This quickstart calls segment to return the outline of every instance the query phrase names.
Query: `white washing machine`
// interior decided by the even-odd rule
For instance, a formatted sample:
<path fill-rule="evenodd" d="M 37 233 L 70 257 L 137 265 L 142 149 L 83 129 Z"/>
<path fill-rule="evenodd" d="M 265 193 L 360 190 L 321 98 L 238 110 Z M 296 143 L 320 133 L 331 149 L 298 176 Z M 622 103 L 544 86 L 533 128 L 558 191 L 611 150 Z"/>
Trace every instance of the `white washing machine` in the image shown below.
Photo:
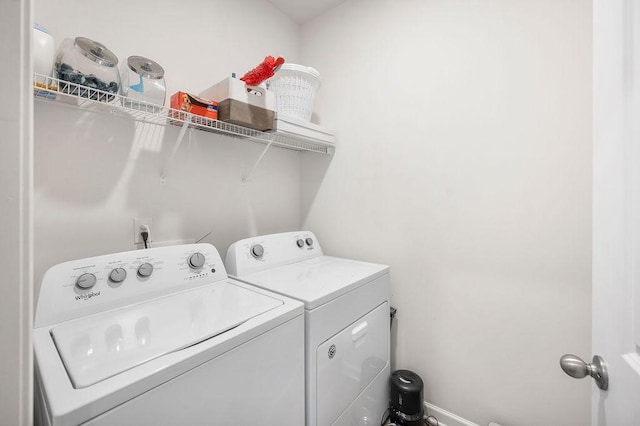
<path fill-rule="evenodd" d="M 387 407 L 390 369 L 389 354 L 390 311 L 389 306 L 390 283 L 388 266 L 357 261 L 323 255 L 319 242 L 312 232 L 292 232 L 245 239 L 232 244 L 227 253 L 226 266 L 229 274 L 245 282 L 305 302 L 306 399 L 306 426 L 345 425 L 379 425 Z"/>
<path fill-rule="evenodd" d="M 36 311 L 33 339 L 35 358 L 35 424 L 48 425 L 243 425 L 258 424 L 301 426 L 304 422 L 304 310 L 301 302 L 229 279 L 217 250 L 210 244 L 193 244 L 112 254 L 63 263 L 50 268 L 43 279 Z"/>

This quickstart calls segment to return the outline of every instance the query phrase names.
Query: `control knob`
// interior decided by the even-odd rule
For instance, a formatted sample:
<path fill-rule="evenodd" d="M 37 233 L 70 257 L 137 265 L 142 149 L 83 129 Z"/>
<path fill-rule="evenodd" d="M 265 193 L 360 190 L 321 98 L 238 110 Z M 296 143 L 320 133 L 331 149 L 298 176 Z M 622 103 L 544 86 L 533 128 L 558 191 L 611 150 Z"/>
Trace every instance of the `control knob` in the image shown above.
<path fill-rule="evenodd" d="M 88 289 L 94 286 L 95 285 L 97 280 L 95 275 L 91 273 L 84 273 L 78 277 L 76 281 L 76 284 L 79 288 L 84 289 Z"/>
<path fill-rule="evenodd" d="M 126 270 L 123 268 L 119 267 L 112 270 L 109 275 L 109 280 L 115 283 L 121 283 L 126 278 L 127 274 Z"/>
<path fill-rule="evenodd" d="M 205 261 L 205 257 L 202 253 L 198 252 L 197 252 L 190 255 L 188 260 L 188 264 L 191 269 L 198 269 L 202 267 L 204 265 Z"/>
<path fill-rule="evenodd" d="M 143 263 L 138 267 L 137 274 L 141 277 L 148 277 L 152 274 L 153 270 L 153 265 L 149 263 Z"/>
<path fill-rule="evenodd" d="M 253 257 L 257 259 L 262 257 L 264 253 L 264 249 L 262 245 L 258 244 L 252 246 L 250 250 Z"/>
<path fill-rule="evenodd" d="M 302 239 L 298 239 L 296 242 L 297 246 L 300 248 L 302 248 L 303 247 L 305 243 Z"/>
<path fill-rule="evenodd" d="M 313 244 L 313 239 L 309 237 L 308 239 L 307 237 L 305 241 L 308 246 L 312 246 Z"/>

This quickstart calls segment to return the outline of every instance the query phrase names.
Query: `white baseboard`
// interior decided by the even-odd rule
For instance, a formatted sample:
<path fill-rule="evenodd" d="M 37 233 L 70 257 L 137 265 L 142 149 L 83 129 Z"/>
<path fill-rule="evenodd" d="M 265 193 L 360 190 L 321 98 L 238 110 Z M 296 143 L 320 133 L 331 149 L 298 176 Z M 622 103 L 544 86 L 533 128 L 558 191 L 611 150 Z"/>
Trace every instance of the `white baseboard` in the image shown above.
<path fill-rule="evenodd" d="M 425 401 L 424 403 L 425 409 L 425 414 L 433 416 L 437 418 L 439 426 L 479 426 L 479 425 L 454 414 L 432 404 Z"/>

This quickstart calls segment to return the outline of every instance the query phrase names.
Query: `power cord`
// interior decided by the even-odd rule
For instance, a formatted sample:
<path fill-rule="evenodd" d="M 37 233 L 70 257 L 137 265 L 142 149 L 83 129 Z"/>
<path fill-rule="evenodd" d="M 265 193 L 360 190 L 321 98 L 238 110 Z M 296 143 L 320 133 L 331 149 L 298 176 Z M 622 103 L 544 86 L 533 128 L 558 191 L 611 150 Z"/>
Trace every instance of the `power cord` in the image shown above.
<path fill-rule="evenodd" d="M 150 246 L 150 244 L 148 240 L 149 238 L 149 230 L 148 226 L 144 225 L 140 227 L 142 228 L 141 229 L 140 234 L 142 238 L 144 245 L 145 249 L 148 249 Z"/>

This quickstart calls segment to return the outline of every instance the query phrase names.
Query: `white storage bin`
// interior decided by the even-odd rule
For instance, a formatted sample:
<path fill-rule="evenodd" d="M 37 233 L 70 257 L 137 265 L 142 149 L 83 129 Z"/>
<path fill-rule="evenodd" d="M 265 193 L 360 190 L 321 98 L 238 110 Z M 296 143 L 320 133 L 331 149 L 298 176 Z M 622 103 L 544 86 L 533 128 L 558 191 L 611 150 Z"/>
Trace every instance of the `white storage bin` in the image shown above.
<path fill-rule="evenodd" d="M 310 120 L 313 110 L 315 95 L 320 86 L 320 76 L 318 71 L 313 68 L 300 65 L 284 63 L 275 76 L 268 80 L 268 87 L 275 92 L 276 98 L 276 110 L 279 115 L 284 115 L 301 119 L 306 121 Z"/>
<path fill-rule="evenodd" d="M 232 99 L 237 101 L 269 110 L 275 111 L 275 97 L 273 92 L 262 87 L 247 86 L 244 82 L 236 78 L 229 78 L 225 79 L 203 91 L 199 94 L 200 96 L 220 103 L 226 99 Z"/>

